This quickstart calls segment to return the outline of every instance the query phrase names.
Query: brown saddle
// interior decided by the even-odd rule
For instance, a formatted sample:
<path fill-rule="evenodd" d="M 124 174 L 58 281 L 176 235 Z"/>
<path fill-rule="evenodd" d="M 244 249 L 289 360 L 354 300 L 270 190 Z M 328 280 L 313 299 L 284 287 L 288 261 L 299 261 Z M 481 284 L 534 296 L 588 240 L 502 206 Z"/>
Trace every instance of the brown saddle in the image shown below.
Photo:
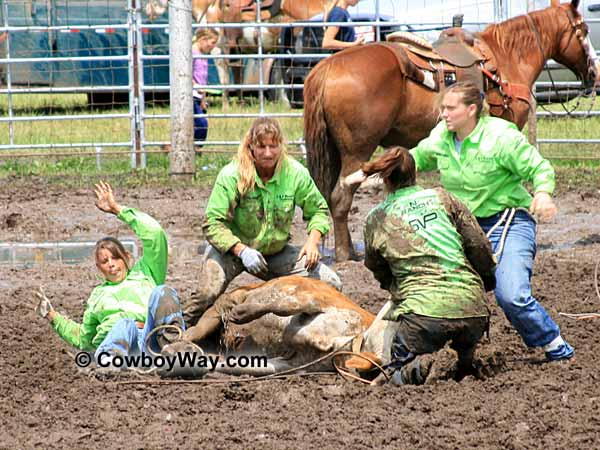
<path fill-rule="evenodd" d="M 426 59 L 434 61 L 442 61 L 453 66 L 466 68 L 474 65 L 484 60 L 484 58 L 477 50 L 475 46 L 475 39 L 472 33 L 460 28 L 451 28 L 443 31 L 437 41 L 432 44 L 423 44 L 423 39 L 411 35 L 411 33 L 393 33 L 388 40 L 391 42 L 397 42 L 406 46 L 409 51 Z"/>
<path fill-rule="evenodd" d="M 475 44 L 475 39 L 472 33 L 461 28 L 450 28 L 443 31 L 437 41 L 433 42 L 433 47 L 444 60 L 457 67 L 469 67 L 482 61 L 483 57 L 476 51 Z"/>
<path fill-rule="evenodd" d="M 433 73 L 436 80 L 435 90 L 440 90 L 443 84 L 449 84 L 459 81 L 471 81 L 483 89 L 483 77 L 479 67 L 486 59 L 475 45 L 475 37 L 469 32 L 460 28 L 451 28 L 443 31 L 437 41 L 430 45 L 422 42 L 420 38 L 416 39 L 409 33 L 399 33 L 392 35 L 391 42 L 401 45 L 406 51 L 406 55 L 411 62 L 422 71 Z"/>
<path fill-rule="evenodd" d="M 394 33 L 392 39 L 385 43 L 379 43 L 390 50 L 395 54 L 404 75 L 434 91 L 443 91 L 446 86 L 458 81 L 471 82 L 478 86 L 486 95 L 492 115 L 501 116 L 509 109 L 511 102 L 518 100 L 526 103 L 531 107 L 530 87 L 526 85 L 504 80 L 498 72 L 495 58 L 485 42 L 475 39 L 471 33 L 460 28 L 450 28 L 441 33 L 440 38 L 431 46 L 420 38 L 416 38 L 409 33 Z"/>

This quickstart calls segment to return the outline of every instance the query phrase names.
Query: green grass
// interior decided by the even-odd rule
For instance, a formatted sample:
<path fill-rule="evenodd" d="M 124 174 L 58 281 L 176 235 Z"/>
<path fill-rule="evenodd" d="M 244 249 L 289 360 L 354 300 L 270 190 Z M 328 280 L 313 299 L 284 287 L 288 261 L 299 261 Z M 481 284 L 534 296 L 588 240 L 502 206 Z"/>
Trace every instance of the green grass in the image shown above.
<path fill-rule="evenodd" d="M 169 157 L 164 154 L 148 154 L 147 169 L 131 170 L 128 147 L 120 148 L 103 148 L 104 152 L 123 152 L 118 155 L 103 155 L 101 159 L 101 170 L 97 169 L 95 156 L 88 156 L 77 153 L 90 152 L 93 148 L 83 148 L 48 150 L 37 149 L 13 151 L 2 150 L 0 154 L 0 178 L 13 177 L 38 176 L 72 184 L 81 184 L 103 177 L 125 184 L 158 183 L 168 183 Z M 125 118 L 43 121 L 15 123 L 13 130 L 16 144 L 31 145 L 38 143 L 67 144 L 79 142 L 101 143 L 102 142 L 130 141 L 130 118 Z M 540 151 L 548 158 L 567 158 L 553 161 L 560 184 L 567 186 L 582 184 L 596 187 L 599 183 L 597 173 L 600 164 L 600 160 L 586 160 L 580 158 L 600 158 L 600 144 L 541 144 Z M 13 112 L 19 116 L 107 114 L 128 114 L 127 104 L 101 109 L 90 107 L 84 94 L 63 94 L 41 95 L 12 95 Z M 538 138 L 600 138 L 600 117 L 582 118 L 545 118 L 538 120 Z M 220 141 L 236 141 L 241 139 L 254 118 L 210 118 L 209 140 Z M 231 155 L 206 153 L 196 158 L 197 172 L 194 182 L 200 184 L 211 183 L 219 169 L 231 159 Z M 146 141 L 170 141 L 169 120 L 148 118 L 145 122 Z M 303 132 L 301 118 L 280 118 L 286 138 L 291 141 L 301 140 Z M 259 113 L 260 109 L 256 98 L 247 98 L 242 106 L 235 98 L 226 112 L 235 113 Z M 148 116 L 168 114 L 169 110 L 166 104 L 148 105 L 145 112 Z M 298 112 L 276 104 L 266 103 L 265 112 L 272 113 Z M 0 143 L 5 144 L 9 143 L 9 128 L 7 123 L 0 123 Z M 8 97 L 0 95 L 0 114 L 8 116 Z M 209 112 L 216 113 L 223 111 L 219 98 L 214 98 Z M 42 157 L 34 155 L 71 152 L 74 156 L 54 156 Z M 15 153 L 33 155 L 23 158 L 1 157 Z M 560 105 L 553 105 L 547 108 L 558 112 L 563 110 Z M 579 111 L 585 111 L 592 106 L 588 103 L 580 106 Z M 235 146 L 226 148 L 235 152 Z M 208 145 L 207 150 L 216 148 Z"/>

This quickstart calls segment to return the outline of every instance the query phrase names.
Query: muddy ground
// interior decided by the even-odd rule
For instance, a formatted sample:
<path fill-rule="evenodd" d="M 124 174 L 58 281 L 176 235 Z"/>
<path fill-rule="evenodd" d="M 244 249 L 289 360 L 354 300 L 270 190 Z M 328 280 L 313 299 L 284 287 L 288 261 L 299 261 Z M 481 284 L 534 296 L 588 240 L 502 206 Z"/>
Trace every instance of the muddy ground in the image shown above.
<path fill-rule="evenodd" d="M 70 354 L 71 350 L 34 312 L 32 290 L 43 284 L 57 309 L 80 321 L 87 295 L 98 282 L 92 261 L 70 265 L 49 261 L 26 266 L 0 265 L 0 449 L 60 448 L 145 449 L 158 448 L 248 449 L 342 448 L 511 449 L 588 449 L 600 447 L 600 333 L 600 320 L 577 321 L 559 316 L 559 312 L 600 312 L 600 302 L 595 293 L 594 268 L 600 257 L 600 192 L 597 187 L 564 192 L 558 196 L 559 215 L 553 223 L 539 227 L 539 249 L 534 280 L 535 294 L 561 326 L 564 335 L 576 348 L 576 358 L 569 362 L 544 364 L 541 350 L 528 350 L 494 304 L 490 340 L 483 341 L 481 351 L 500 351 L 506 359 L 506 370 L 482 382 L 469 377 L 459 383 L 449 381 L 426 387 L 372 388 L 331 376 L 224 385 L 119 385 L 112 381 L 101 381 L 78 370 Z M 90 189 L 65 189 L 45 184 L 43 180 L 0 180 L 0 242 L 95 240 L 106 234 L 129 236 L 133 235 L 114 218 L 95 210 Z M 161 222 L 169 234 L 173 255 L 168 280 L 185 297 L 194 291 L 200 257 L 197 251 L 202 242 L 201 219 L 209 188 L 144 187 L 135 189 L 118 189 L 118 201 L 147 211 Z M 344 292 L 364 308 L 376 313 L 387 297 L 360 262 L 350 262 L 336 265 L 344 283 Z M 360 239 L 362 218 L 383 194 L 378 186 L 360 190 L 352 212 L 352 233 Z M 303 236 L 299 218 L 294 238 L 297 243 Z M 253 278 L 243 274 L 234 284 L 245 284 Z"/>

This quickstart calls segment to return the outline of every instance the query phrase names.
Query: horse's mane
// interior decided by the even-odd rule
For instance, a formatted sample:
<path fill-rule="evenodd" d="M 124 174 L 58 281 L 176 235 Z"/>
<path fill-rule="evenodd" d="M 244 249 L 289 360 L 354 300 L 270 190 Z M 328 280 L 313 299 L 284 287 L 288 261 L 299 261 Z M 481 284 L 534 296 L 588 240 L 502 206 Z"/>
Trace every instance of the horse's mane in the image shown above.
<path fill-rule="evenodd" d="M 538 48 L 535 36 L 531 31 L 526 15 L 521 15 L 500 23 L 489 25 L 477 36 L 496 51 L 503 55 L 518 56 L 519 59 L 523 60 L 531 57 L 530 52 L 532 48 Z M 536 25 L 539 31 L 542 23 L 546 30 L 549 24 L 557 25 L 556 8 L 552 7 L 530 13 L 529 15 Z M 554 35 L 557 30 L 553 29 L 552 32 L 540 33 L 544 48 L 548 48 L 549 43 L 548 40 L 550 35 Z"/>

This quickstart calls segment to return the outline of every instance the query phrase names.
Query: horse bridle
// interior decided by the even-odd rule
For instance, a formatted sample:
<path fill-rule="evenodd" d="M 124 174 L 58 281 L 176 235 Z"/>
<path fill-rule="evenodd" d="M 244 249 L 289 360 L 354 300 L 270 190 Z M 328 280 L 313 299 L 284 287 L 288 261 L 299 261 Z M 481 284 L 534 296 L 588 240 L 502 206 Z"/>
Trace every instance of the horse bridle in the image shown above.
<path fill-rule="evenodd" d="M 582 84 L 585 86 L 586 81 L 591 77 L 589 76 L 596 73 L 596 54 L 592 55 L 592 52 L 587 42 L 589 30 L 582 17 L 576 19 L 570 9 L 566 9 L 566 13 L 571 27 L 571 33 L 565 47 L 568 48 L 573 37 L 576 36 L 580 43 L 581 48 L 587 59 L 587 73 L 582 74 Z M 544 62 L 544 67 L 548 74 L 552 84 L 552 87 L 558 97 L 559 96 L 558 89 L 555 84 L 553 77 L 547 65 L 545 53 L 537 27 L 534 21 L 529 14 L 525 14 L 529 25 L 534 35 Z M 591 89 L 595 92 L 596 80 Z"/>

